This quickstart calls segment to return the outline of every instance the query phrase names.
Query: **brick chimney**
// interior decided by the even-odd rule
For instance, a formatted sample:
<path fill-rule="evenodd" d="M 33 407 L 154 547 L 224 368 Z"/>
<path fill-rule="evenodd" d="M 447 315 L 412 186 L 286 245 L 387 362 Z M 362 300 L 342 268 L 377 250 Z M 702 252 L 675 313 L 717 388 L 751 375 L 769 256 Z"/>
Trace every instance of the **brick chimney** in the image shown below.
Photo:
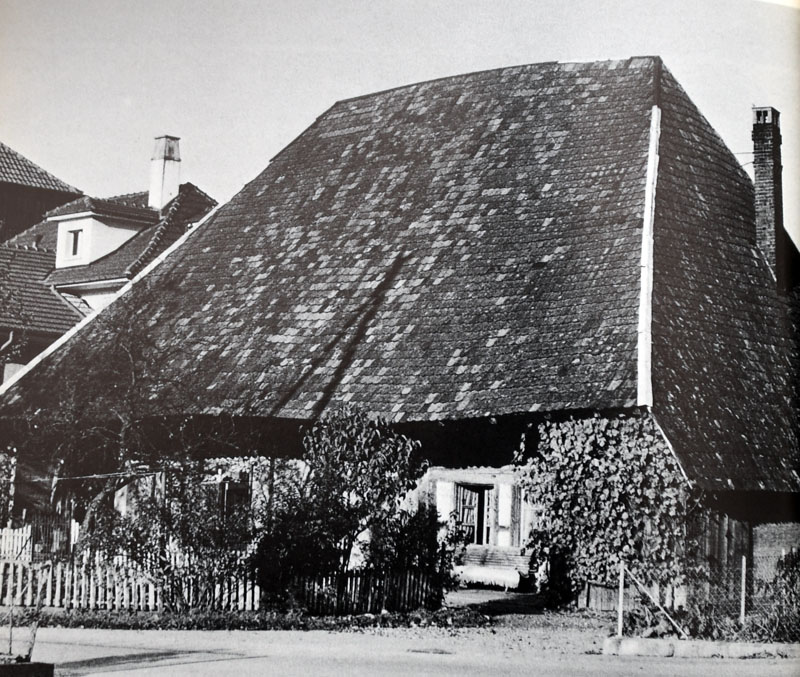
<path fill-rule="evenodd" d="M 757 243 L 776 277 L 778 293 L 787 294 L 788 280 L 788 234 L 784 231 L 783 217 L 782 188 L 781 139 L 779 120 L 780 112 L 770 107 L 754 107 L 752 137 L 754 145 L 755 202 Z"/>
<path fill-rule="evenodd" d="M 180 183 L 180 162 L 179 137 L 165 135 L 156 138 L 154 150 L 151 159 L 150 182 L 148 206 L 153 209 L 160 210 L 171 200 L 178 195 Z"/>

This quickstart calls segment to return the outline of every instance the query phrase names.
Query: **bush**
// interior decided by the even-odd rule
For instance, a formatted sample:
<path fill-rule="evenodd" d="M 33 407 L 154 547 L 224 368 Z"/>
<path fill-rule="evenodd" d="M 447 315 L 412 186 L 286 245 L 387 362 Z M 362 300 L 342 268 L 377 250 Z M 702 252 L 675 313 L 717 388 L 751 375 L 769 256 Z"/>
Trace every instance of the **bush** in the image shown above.
<path fill-rule="evenodd" d="M 438 589 L 441 603 L 445 592 L 458 587 L 458 578 L 454 570 L 456 559 L 465 547 L 465 535 L 451 523 L 440 522 L 436 508 L 422 503 L 415 512 L 402 511 L 392 519 L 374 528 L 367 549 L 367 565 L 376 569 L 397 571 L 418 570 L 431 576 L 432 582 Z"/>
<path fill-rule="evenodd" d="M 762 605 L 765 611 L 747 617 L 743 631 L 749 637 L 763 641 L 782 641 L 793 642 L 800 641 L 800 552 L 789 552 L 777 562 L 775 575 L 772 582 L 768 583 L 761 592 L 765 595 L 767 603 Z"/>
<path fill-rule="evenodd" d="M 536 562 L 548 561 L 557 596 L 568 597 L 575 594 L 587 580 L 610 583 L 616 580 L 620 557 L 644 583 L 675 584 L 682 574 L 687 507 L 686 486 L 677 462 L 651 416 L 643 415 L 570 417 L 565 420 L 548 420 L 539 424 L 537 434 L 530 432 L 524 436 L 515 461 L 517 476 L 529 502 L 538 507 L 547 522 L 545 528 L 533 532 L 529 544 Z"/>
<path fill-rule="evenodd" d="M 311 616 L 296 611 L 285 613 L 270 611 L 247 612 L 214 610 L 197 610 L 186 613 L 89 610 L 59 610 L 42 614 L 39 620 L 39 627 L 91 628 L 106 629 L 163 630 L 316 630 L 343 631 L 377 627 L 483 627 L 491 624 L 491 618 L 472 609 L 459 609 L 431 611 L 420 610 L 412 612 L 342 616 Z M 28 625 L 33 621 L 32 609 L 15 611 L 15 625 L 20 626 Z"/>
<path fill-rule="evenodd" d="M 353 553 L 367 534 L 389 529 L 399 518 L 401 502 L 424 471 L 424 466 L 416 459 L 419 443 L 395 432 L 384 418 L 371 418 L 364 412 L 352 407 L 343 407 L 323 414 L 305 433 L 303 441 L 304 453 L 300 463 L 286 466 L 280 476 L 272 483 L 255 552 L 250 561 L 267 603 L 281 607 L 292 607 L 292 582 L 295 577 L 344 573 L 350 565 Z"/>

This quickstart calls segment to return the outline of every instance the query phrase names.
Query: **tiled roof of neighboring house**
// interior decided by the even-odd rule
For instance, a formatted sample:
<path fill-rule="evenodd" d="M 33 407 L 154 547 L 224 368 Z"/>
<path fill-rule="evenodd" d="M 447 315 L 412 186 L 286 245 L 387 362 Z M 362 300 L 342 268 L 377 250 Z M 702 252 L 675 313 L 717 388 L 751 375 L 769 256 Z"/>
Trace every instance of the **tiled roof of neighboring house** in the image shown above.
<path fill-rule="evenodd" d="M 1 142 L 0 144 L 0 182 L 6 182 L 36 188 L 80 194 L 80 190 L 62 181 Z"/>
<path fill-rule="evenodd" d="M 47 212 L 46 217 L 52 217 L 87 212 L 91 212 L 99 216 L 124 217 L 147 222 L 155 222 L 159 220 L 159 211 L 145 207 L 131 206 L 125 203 L 112 199 L 101 199 L 84 196 Z"/>
<path fill-rule="evenodd" d="M 124 205 L 129 207 L 141 209 L 147 209 L 148 205 L 149 191 L 140 191 L 138 192 L 124 194 L 110 197 L 103 199 L 107 202 L 112 202 Z"/>
<path fill-rule="evenodd" d="M 167 207 L 163 217 L 156 223 L 145 228 L 113 252 L 87 265 L 56 269 L 51 272 L 46 281 L 49 284 L 57 286 L 111 279 L 130 278 L 179 238 L 189 225 L 199 220 L 216 205 L 215 201 L 191 183 L 181 184 L 178 196 L 172 200 Z M 112 198 L 103 202 L 115 202 L 119 198 Z"/>
<path fill-rule="evenodd" d="M 752 185 L 729 152 L 656 57 L 621 61 L 520 66 L 442 79 L 339 102 L 277 156 L 262 173 L 192 235 L 182 248 L 107 312 L 124 315 L 152 339 L 181 353 L 159 371 L 168 385 L 190 370 L 196 394 L 186 412 L 308 419 L 332 403 L 349 402 L 400 421 L 452 420 L 533 412 L 628 408 L 637 404 L 637 352 L 643 225 L 652 107 L 661 106 L 660 155 L 655 195 L 653 311 L 653 410 L 691 478 L 708 488 L 799 490 L 793 417 L 787 325 L 763 259 L 756 251 Z M 103 351 L 104 329 L 91 325 L 41 366 L 52 375 L 72 349 Z M 6 411 L 42 396 L 42 378 L 21 380 L 5 395 Z"/>
<path fill-rule="evenodd" d="M 57 222 L 44 220 L 7 240 L 7 244 L 35 247 L 39 249 L 48 249 L 55 252 L 57 245 L 57 236 L 58 226 Z M 101 200 L 94 200 L 94 202 L 113 203 L 136 209 L 147 209 L 148 201 L 148 192 L 144 191 L 105 198 Z M 89 204 L 82 199 L 78 201 L 85 211 Z"/>
<path fill-rule="evenodd" d="M 47 250 L 55 253 L 57 245 L 58 224 L 55 222 L 49 222 L 45 220 L 36 224 L 7 240 L 6 244 Z"/>
<path fill-rule="evenodd" d="M 7 329 L 22 329 L 55 337 L 65 332 L 81 319 L 82 315 L 57 294 L 51 287 L 43 285 L 42 281 L 55 264 L 55 254 L 52 252 L 2 244 L 0 249 L 0 327 Z"/>

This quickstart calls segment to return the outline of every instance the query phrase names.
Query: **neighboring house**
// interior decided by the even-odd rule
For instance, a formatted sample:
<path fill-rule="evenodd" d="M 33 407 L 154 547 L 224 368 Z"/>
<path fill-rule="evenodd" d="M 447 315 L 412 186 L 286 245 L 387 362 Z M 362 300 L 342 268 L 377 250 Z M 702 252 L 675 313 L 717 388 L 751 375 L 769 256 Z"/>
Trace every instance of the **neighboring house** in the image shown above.
<path fill-rule="evenodd" d="M 47 211 L 63 204 L 81 195 L 81 191 L 65 183 L 4 144 L 0 142 L 0 242 L 9 239 L 39 221 Z"/>
<path fill-rule="evenodd" d="M 149 341 L 180 348 L 186 357 L 163 369 L 163 383 L 175 382 L 189 371 L 196 394 L 183 412 L 207 421 L 222 415 L 241 418 L 262 431 L 261 453 L 299 453 L 301 425 L 338 403 L 349 403 L 390 418 L 400 431 L 421 440 L 432 466 L 419 491 L 446 513 L 453 511 L 471 534 L 470 562 L 517 569 L 533 514 L 522 500 L 509 465 L 523 435 L 544 422 L 586 417 L 653 417 L 660 432 L 653 452 L 675 454 L 689 482 L 706 492 L 706 555 L 729 559 L 752 548 L 751 528 L 754 524 L 797 521 L 798 473 L 797 353 L 786 307 L 796 248 L 783 231 L 779 205 L 779 120 L 773 108 L 755 108 L 756 187 L 658 57 L 640 57 L 621 61 L 535 64 L 444 78 L 338 102 L 271 161 L 267 168 L 148 275 L 148 301 L 124 295 L 107 312 L 137 318 Z M 90 324 L 10 387 L 0 389 L 0 416 L 13 417 L 47 404 L 44 383 L 78 352 L 102 356 L 108 338 Z"/>
<path fill-rule="evenodd" d="M 151 166 L 151 188 L 147 191 L 103 199 L 82 196 L 48 212 L 44 220 L 0 244 L 0 280 L 7 279 L 8 285 L 0 284 L 0 361 L 4 381 L 31 359 L 90 313 L 102 309 L 119 289 L 212 209 L 217 203 L 191 183 L 179 184 L 179 150 L 177 137 L 157 138 Z"/>

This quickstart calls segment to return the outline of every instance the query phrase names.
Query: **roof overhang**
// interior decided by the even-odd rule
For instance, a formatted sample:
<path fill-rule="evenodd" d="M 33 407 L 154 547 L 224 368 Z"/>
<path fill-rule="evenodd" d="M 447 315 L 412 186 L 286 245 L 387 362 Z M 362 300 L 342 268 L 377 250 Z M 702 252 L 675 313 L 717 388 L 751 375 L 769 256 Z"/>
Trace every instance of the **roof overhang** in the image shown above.
<path fill-rule="evenodd" d="M 54 285 L 55 289 L 60 292 L 67 292 L 94 291 L 113 288 L 119 288 L 128 282 L 130 278 L 124 277 L 113 278 L 75 283 L 69 283 L 58 285 Z"/>

